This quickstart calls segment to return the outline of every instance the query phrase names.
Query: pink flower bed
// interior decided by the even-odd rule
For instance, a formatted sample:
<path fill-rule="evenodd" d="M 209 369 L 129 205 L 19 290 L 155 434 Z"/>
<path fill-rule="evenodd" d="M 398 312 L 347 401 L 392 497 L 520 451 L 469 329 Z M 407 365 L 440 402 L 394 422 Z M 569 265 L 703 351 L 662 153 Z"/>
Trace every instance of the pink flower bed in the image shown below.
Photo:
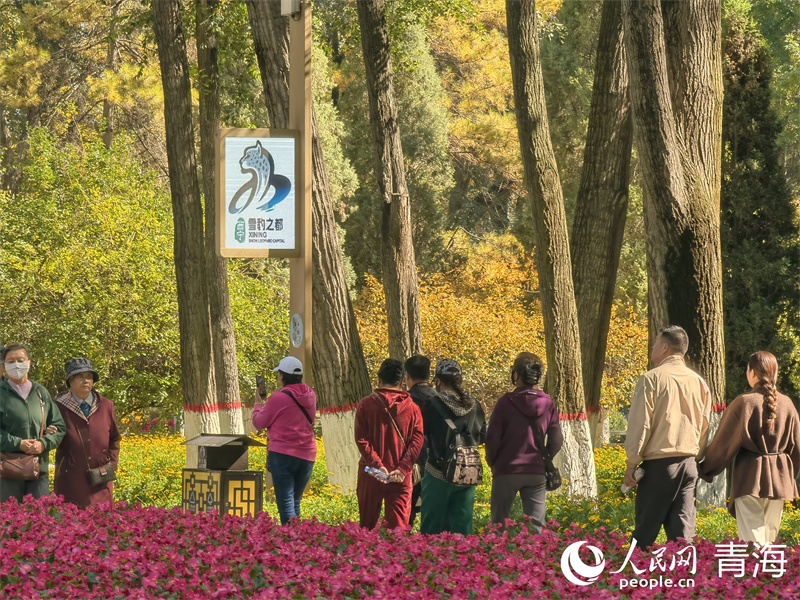
<path fill-rule="evenodd" d="M 123 504 L 79 510 L 52 497 L 17 505 L 13 500 L 0 507 L 0 598 L 341 598 L 345 597 L 402 598 L 498 598 L 521 597 L 576 598 L 701 598 L 710 597 L 797 598 L 800 555 L 793 549 L 786 549 L 786 573 L 777 579 L 765 572 L 738 578 L 725 572 L 720 579 L 714 544 L 698 541 L 696 573 L 693 577 L 686 566 L 678 566 L 666 575 L 693 578 L 693 589 L 620 589 L 621 577 L 634 577 L 629 565 L 622 574 L 610 574 L 622 565 L 629 546 L 627 537 L 601 529 L 589 536 L 575 525 L 560 534 L 547 530 L 535 536 L 522 527 L 465 537 L 457 535 L 426 536 L 396 532 L 362 530 L 352 522 L 333 527 L 310 520 L 283 527 L 264 514 L 255 519 L 208 514 L 193 516 L 174 509 L 130 507 Z M 567 581 L 561 571 L 561 555 L 571 543 L 583 540 L 601 549 L 609 566 L 595 583 L 582 588 Z M 634 564 L 648 565 L 650 558 L 634 551 Z M 592 562 L 589 550 L 579 555 L 588 564 Z M 683 546 L 668 544 L 667 555 Z"/>

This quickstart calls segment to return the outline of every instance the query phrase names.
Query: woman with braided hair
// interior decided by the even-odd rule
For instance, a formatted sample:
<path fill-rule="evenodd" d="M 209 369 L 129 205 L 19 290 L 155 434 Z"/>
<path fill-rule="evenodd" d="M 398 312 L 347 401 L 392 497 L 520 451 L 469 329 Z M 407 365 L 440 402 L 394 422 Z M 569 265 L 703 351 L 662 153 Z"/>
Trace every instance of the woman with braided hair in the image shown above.
<path fill-rule="evenodd" d="M 748 359 L 747 378 L 752 390 L 737 397 L 725 410 L 718 431 L 698 466 L 699 475 L 708 482 L 733 463 L 729 512 L 736 518 L 739 538 L 744 541 L 752 541 L 762 545 L 773 542 L 778 534 L 784 502 L 798 497 L 796 478 L 800 469 L 800 418 L 791 400 L 776 390 L 778 365 L 776 359 L 770 352 L 756 352 Z"/>

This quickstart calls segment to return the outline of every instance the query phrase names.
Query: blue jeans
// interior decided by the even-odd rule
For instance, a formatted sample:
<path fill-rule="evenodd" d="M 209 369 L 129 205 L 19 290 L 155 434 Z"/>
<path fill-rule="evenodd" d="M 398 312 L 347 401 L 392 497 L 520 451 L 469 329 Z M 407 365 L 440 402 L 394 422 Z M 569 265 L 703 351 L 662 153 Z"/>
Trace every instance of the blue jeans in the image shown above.
<path fill-rule="evenodd" d="M 290 519 L 300 516 L 300 500 L 312 473 L 314 462 L 305 460 L 285 454 L 273 452 L 269 452 L 267 462 L 268 468 L 272 476 L 278 511 L 282 525 L 287 523 Z"/>

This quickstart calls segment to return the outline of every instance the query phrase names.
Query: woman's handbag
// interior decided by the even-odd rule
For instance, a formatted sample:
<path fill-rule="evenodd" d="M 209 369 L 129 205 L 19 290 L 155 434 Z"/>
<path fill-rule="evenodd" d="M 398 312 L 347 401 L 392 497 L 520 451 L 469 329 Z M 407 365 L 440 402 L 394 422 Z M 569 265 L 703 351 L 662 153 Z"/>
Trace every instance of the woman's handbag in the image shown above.
<path fill-rule="evenodd" d="M 421 481 L 422 477 L 422 473 L 420 465 L 418 463 L 414 463 L 412 470 L 412 485 L 416 486 Z"/>
<path fill-rule="evenodd" d="M 38 455 L 32 455 L 24 453 L 18 453 L 0 452 L 0 479 L 13 480 L 30 481 L 38 479 L 41 473 L 41 467 Z M 43 438 L 45 425 L 45 414 L 44 401 L 40 390 L 37 387 L 37 393 L 39 397 L 42 411 L 41 429 L 39 438 Z"/>
<path fill-rule="evenodd" d="M 38 455 L 30 455 L 23 453 L 6 453 L 0 453 L 0 479 L 29 481 L 38 479 L 40 475 L 40 464 Z"/>
<path fill-rule="evenodd" d="M 116 480 L 115 469 L 114 465 L 109 463 L 109 464 L 96 468 L 87 470 L 86 475 L 90 486 L 95 487 L 109 483 Z"/>
<path fill-rule="evenodd" d="M 111 462 L 98 468 L 91 468 L 86 471 L 86 476 L 90 486 L 95 487 L 107 484 L 116 480 L 115 467 Z M 78 433 L 88 466 L 89 464 L 89 458 L 79 429 Z"/>
<path fill-rule="evenodd" d="M 541 453 L 545 463 L 545 474 L 546 480 L 545 487 L 547 491 L 554 491 L 560 488 L 562 484 L 562 478 L 559 470 L 554 464 L 544 442 L 543 436 L 534 422 L 531 426 L 536 444 Z"/>

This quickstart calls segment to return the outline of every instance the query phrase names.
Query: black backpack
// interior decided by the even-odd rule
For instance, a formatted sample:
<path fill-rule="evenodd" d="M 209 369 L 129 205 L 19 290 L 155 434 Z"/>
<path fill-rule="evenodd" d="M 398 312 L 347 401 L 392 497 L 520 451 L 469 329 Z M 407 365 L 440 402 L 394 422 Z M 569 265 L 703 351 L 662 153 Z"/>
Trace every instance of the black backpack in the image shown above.
<path fill-rule="evenodd" d="M 439 413 L 448 427 L 445 448 L 445 456 L 440 458 L 437 465 L 448 482 L 458 485 L 477 485 L 483 482 L 483 467 L 477 443 L 472 433 L 477 415 L 477 403 L 470 413 L 456 419 L 458 426 L 448 414 L 446 408 L 440 399 L 436 398 L 431 403 Z"/>

